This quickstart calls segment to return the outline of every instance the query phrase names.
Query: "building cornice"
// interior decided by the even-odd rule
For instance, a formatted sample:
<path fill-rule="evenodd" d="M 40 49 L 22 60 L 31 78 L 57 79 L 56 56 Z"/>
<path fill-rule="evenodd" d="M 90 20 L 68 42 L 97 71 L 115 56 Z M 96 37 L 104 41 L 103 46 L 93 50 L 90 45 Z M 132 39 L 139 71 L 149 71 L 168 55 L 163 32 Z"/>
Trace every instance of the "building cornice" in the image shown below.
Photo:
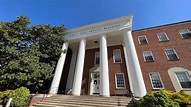
<path fill-rule="evenodd" d="M 130 15 L 128 16 L 126 16 L 114 19 L 109 20 L 88 25 L 73 29 L 69 30 L 67 30 L 66 29 L 64 38 L 67 40 L 74 39 L 78 38 L 82 36 L 88 36 L 95 35 L 101 33 L 105 33 L 117 30 L 121 30 L 123 29 L 130 28 L 131 30 L 132 26 L 132 17 L 134 16 Z"/>

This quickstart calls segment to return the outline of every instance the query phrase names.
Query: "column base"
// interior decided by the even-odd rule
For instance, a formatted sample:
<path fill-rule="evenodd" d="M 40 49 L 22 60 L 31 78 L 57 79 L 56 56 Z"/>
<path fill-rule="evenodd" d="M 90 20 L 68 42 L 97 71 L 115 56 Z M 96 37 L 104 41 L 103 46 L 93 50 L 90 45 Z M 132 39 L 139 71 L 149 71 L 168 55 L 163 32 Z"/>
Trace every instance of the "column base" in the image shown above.
<path fill-rule="evenodd" d="M 100 97 L 110 97 L 110 95 L 100 95 Z"/>
<path fill-rule="evenodd" d="M 81 96 L 78 94 L 71 94 L 74 96 Z"/>

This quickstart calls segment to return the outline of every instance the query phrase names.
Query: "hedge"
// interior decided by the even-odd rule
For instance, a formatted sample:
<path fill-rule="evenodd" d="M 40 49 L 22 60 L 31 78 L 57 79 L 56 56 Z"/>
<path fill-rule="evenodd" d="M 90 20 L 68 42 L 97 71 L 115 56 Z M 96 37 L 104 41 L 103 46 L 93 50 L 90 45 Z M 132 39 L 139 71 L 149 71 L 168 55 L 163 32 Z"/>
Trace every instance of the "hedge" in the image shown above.
<path fill-rule="evenodd" d="M 142 98 L 138 101 L 138 107 L 191 107 L 191 95 L 187 95 L 184 91 L 176 92 L 165 90 L 160 90 L 156 91 L 153 91 L 147 94 Z"/>
<path fill-rule="evenodd" d="M 0 93 L 0 103 L 4 105 L 6 104 L 9 98 L 12 98 L 12 101 L 10 105 L 12 107 L 20 107 L 26 105 L 28 103 L 30 96 L 30 92 L 27 88 L 23 87 L 19 87 L 21 88 L 17 88 L 16 90 L 8 90 L 1 92 Z"/>

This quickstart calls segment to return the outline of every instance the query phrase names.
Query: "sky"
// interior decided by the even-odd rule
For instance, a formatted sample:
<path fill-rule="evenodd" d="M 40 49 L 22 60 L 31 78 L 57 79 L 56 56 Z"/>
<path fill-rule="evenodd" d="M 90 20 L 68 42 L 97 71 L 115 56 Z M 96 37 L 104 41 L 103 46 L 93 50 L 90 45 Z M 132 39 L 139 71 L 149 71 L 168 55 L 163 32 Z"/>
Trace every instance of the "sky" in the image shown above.
<path fill-rule="evenodd" d="M 18 16 L 24 15 L 29 17 L 32 24 L 33 25 L 45 24 L 49 24 L 53 26 L 58 26 L 65 25 L 66 28 L 70 29 L 107 20 L 124 16 L 133 15 L 133 30 L 136 30 L 151 27 L 167 24 L 178 22 L 182 21 L 191 20 L 191 0 L 0 0 L 0 21 L 12 21 L 16 20 Z"/>

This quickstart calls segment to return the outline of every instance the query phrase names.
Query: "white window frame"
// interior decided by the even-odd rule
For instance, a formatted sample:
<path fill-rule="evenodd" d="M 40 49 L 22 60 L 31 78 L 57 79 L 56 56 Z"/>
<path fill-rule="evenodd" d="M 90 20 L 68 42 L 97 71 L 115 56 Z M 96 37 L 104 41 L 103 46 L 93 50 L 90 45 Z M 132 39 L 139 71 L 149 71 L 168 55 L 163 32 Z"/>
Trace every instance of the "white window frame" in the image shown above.
<path fill-rule="evenodd" d="M 150 72 L 149 75 L 150 81 L 153 89 L 165 89 L 164 85 L 159 72 Z M 153 86 L 152 79 L 150 74 L 152 74 L 153 73 L 157 73 L 161 82 L 162 86 L 162 88 L 156 88 Z"/>
<path fill-rule="evenodd" d="M 142 52 L 143 56 L 145 62 L 154 62 L 155 60 L 153 55 L 151 51 L 144 51 Z M 146 61 L 144 54 L 144 52 L 150 52 L 153 59 L 153 61 Z"/>
<path fill-rule="evenodd" d="M 169 49 L 165 49 L 164 51 L 168 60 L 171 61 L 179 60 L 179 57 L 175 50 L 176 49 L 171 48 Z M 177 57 L 177 59 L 169 59 L 169 58 L 165 50 L 173 50 Z"/>
<path fill-rule="evenodd" d="M 181 33 L 182 30 L 187 30 L 189 34 L 190 32 L 191 34 L 191 31 L 188 29 L 179 29 L 179 33 L 183 39 L 187 39 L 189 38 L 184 38 L 182 34 Z"/>
<path fill-rule="evenodd" d="M 191 89 L 191 88 L 183 88 L 182 85 L 181 85 L 179 80 L 176 74 L 178 72 L 178 73 L 181 72 L 185 73 L 187 78 L 190 80 L 188 81 L 191 81 L 191 77 L 189 77 L 189 75 L 187 71 L 176 71 L 175 70 L 174 74 L 177 80 L 179 85 L 180 85 L 181 89 L 185 90 L 190 89 Z"/>
<path fill-rule="evenodd" d="M 138 40 L 140 45 L 144 45 L 148 44 L 148 41 L 146 36 L 145 35 L 143 36 L 138 36 Z M 145 37 L 147 43 L 142 44 L 139 38 L 140 37 Z"/>
<path fill-rule="evenodd" d="M 157 33 L 157 36 L 160 42 L 165 42 L 169 41 L 169 39 L 166 33 L 164 32 L 160 32 L 162 33 Z M 159 35 L 160 34 L 161 34 L 164 33 L 167 39 L 167 40 L 164 41 L 160 40 Z"/>
<path fill-rule="evenodd" d="M 99 53 L 99 61 L 100 60 L 100 52 L 99 52 L 95 52 L 94 61 L 94 65 L 98 65 L 100 64 L 100 61 L 99 62 L 99 64 L 96 64 L 96 54 L 98 54 Z"/>
<path fill-rule="evenodd" d="M 122 63 L 122 62 L 121 50 L 120 49 L 116 49 L 114 50 L 113 51 L 113 63 Z M 115 56 L 114 51 L 119 51 L 120 52 L 120 56 L 121 60 L 120 62 L 116 62 L 115 60 Z"/>
<path fill-rule="evenodd" d="M 124 73 L 115 73 L 115 77 L 116 89 L 126 89 L 126 85 Z M 122 74 L 123 75 L 124 87 L 118 87 L 117 84 L 118 86 L 117 81 L 117 74 Z"/>

